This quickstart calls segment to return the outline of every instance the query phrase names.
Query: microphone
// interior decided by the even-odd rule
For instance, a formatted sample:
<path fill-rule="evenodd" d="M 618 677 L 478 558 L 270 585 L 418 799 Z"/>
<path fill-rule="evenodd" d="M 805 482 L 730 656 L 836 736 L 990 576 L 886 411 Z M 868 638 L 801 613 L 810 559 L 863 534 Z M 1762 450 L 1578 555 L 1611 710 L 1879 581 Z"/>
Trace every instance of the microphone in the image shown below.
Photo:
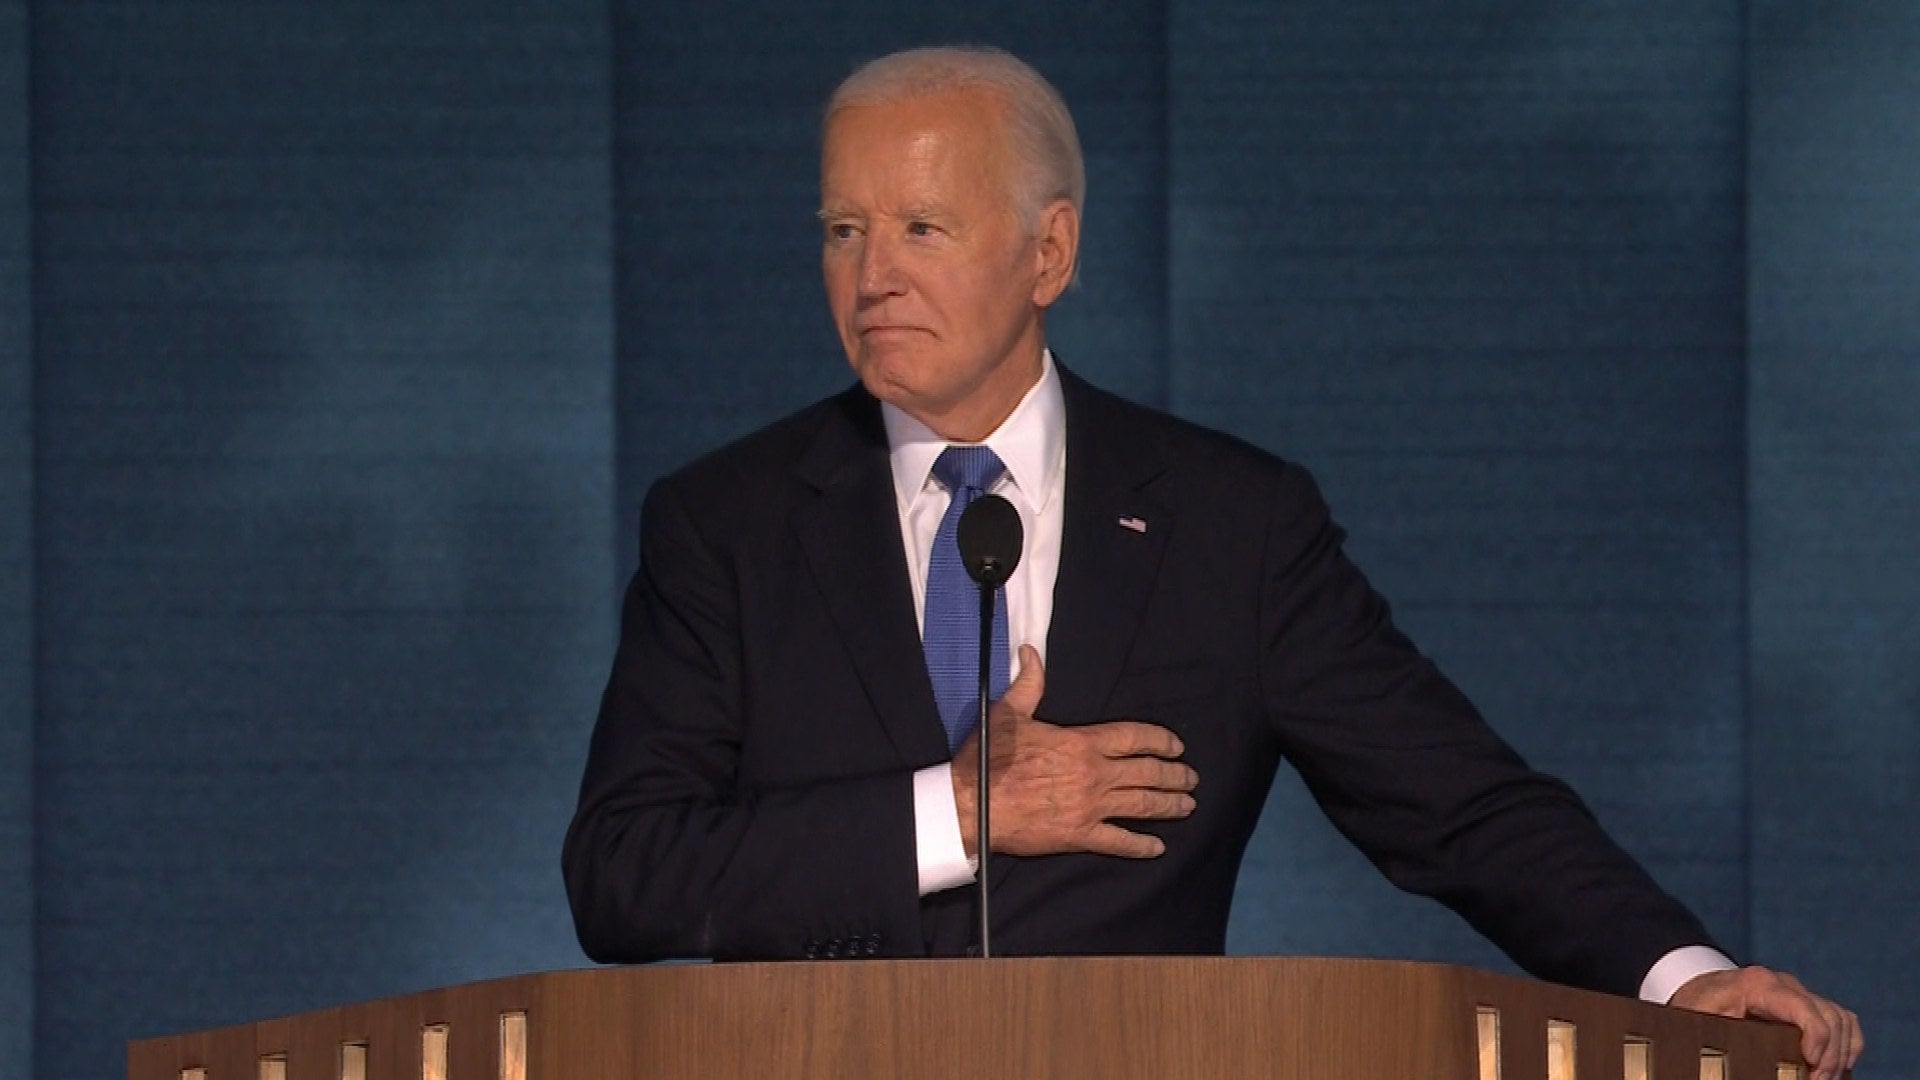
<path fill-rule="evenodd" d="M 977 826 L 978 864 L 976 901 L 981 958 L 991 959 L 989 902 L 990 824 L 989 798 L 990 780 L 990 732 L 988 723 L 993 621 L 996 591 L 1011 577 L 1020 560 L 1023 544 L 1023 528 L 1014 506 L 1001 496 L 984 493 L 965 508 L 958 523 L 956 538 L 965 572 L 980 586 L 981 609 L 978 678 L 978 757 Z"/>
<path fill-rule="evenodd" d="M 957 541 L 963 564 L 970 577 L 984 588 L 997 589 L 1009 579 L 1020 561 L 1023 544 L 1023 528 L 1017 512 L 1009 501 L 999 495 L 982 495 L 974 500 L 963 512 L 957 527 Z"/>

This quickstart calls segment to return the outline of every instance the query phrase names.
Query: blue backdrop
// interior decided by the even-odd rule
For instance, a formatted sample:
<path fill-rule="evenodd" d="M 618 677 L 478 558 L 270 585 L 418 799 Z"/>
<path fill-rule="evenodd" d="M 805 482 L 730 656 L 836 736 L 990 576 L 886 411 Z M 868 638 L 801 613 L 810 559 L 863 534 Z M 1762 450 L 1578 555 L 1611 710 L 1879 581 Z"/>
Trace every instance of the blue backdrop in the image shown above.
<path fill-rule="evenodd" d="M 1114 389 L 1237 433 L 1312 466 L 1401 619 L 1524 751 L 1583 790 L 1605 822 L 1742 955 L 1789 968 L 1862 1009 L 1881 1076 L 1920 1056 L 1920 843 L 1898 825 L 1920 809 L 1920 317 L 1920 11 L 1905 3 L 1684 0 L 1658 5 L 1137 2 L 1046 6 L 1002 0 L 904 16 L 893 3 L 729 4 L 725 18 L 638 0 L 520 4 L 94 3 L 0 0 L 0 1075 L 114 1077 L 124 1040 L 523 970 L 577 965 L 556 859 L 612 637 L 641 492 L 664 469 L 847 382 L 817 283 L 816 144 L 819 102 L 858 59 L 925 40 L 993 41 L 1036 62 L 1074 106 L 1091 166 L 1084 276 L 1050 327 L 1067 362 Z M 1334 834 L 1289 776 L 1276 790 L 1242 877 L 1232 948 L 1503 962 L 1447 912 L 1394 893 Z"/>

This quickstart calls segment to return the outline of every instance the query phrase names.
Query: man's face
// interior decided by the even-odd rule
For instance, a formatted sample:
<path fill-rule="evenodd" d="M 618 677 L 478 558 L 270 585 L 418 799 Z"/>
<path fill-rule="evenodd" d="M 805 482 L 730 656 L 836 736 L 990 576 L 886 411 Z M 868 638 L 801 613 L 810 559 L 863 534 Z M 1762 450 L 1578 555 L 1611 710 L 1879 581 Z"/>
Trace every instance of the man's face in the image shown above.
<path fill-rule="evenodd" d="M 1059 243 L 1047 239 L 1049 221 L 1073 211 L 1063 203 L 1048 209 L 1038 230 L 1018 212 L 1011 187 L 1012 167 L 1002 133 L 1004 104 L 992 91 L 967 89 L 837 110 L 826 127 L 822 166 L 823 271 L 831 312 L 853 369 L 872 394 L 903 409 L 945 437 L 968 441 L 982 439 L 1007 416 L 1041 372 L 1043 310 L 1058 296 L 1071 269 L 1071 241 L 1062 263 Z M 1077 217 L 1069 224 L 1077 241 Z"/>

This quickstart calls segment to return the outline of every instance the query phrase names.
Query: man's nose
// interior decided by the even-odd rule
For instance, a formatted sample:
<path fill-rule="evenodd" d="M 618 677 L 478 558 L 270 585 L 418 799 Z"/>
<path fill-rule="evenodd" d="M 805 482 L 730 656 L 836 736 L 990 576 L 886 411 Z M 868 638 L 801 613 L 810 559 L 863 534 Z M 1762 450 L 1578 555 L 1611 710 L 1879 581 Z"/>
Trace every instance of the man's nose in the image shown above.
<path fill-rule="evenodd" d="M 882 235 L 870 234 L 862 246 L 859 280 L 860 293 L 863 298 L 876 299 L 904 292 L 904 277 L 901 271 L 895 240 Z"/>

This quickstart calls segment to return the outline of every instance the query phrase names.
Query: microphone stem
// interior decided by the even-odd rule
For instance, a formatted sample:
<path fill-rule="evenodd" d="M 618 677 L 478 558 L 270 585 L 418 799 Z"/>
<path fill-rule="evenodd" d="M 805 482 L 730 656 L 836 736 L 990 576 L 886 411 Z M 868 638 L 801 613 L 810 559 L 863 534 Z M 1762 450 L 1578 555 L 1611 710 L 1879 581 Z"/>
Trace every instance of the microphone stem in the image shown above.
<path fill-rule="evenodd" d="M 978 777 L 976 834 L 978 855 L 977 892 L 978 927 L 980 955 L 983 959 L 991 958 L 989 902 L 990 824 L 989 798 L 990 784 L 990 752 L 989 699 L 995 601 L 995 588 L 983 582 L 980 586 L 981 609 L 978 678 Z"/>

